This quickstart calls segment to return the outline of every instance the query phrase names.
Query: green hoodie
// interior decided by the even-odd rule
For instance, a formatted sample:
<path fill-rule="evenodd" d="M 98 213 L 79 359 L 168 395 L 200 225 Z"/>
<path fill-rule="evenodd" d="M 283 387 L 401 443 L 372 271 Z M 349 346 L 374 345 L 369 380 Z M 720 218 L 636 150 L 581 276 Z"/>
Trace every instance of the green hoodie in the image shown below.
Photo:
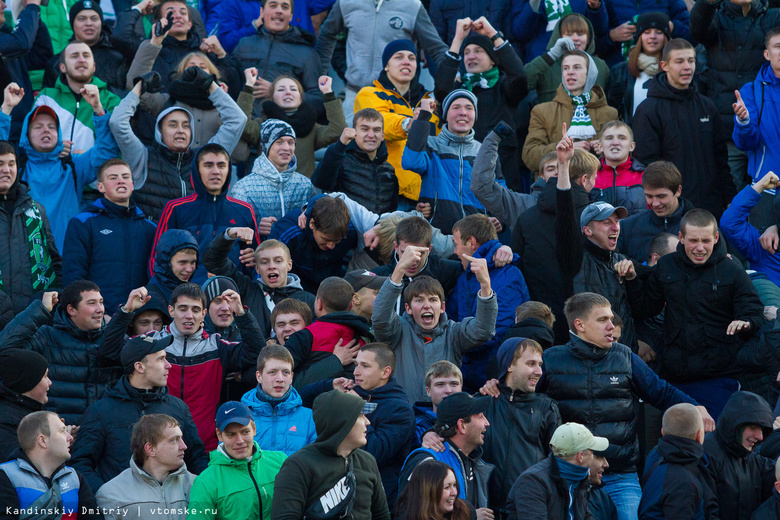
<path fill-rule="evenodd" d="M 538 96 L 538 103 L 553 101 L 558 87 L 562 81 L 561 60 L 554 60 L 546 53 L 535 58 L 524 67 L 527 74 L 529 89 L 535 89 Z M 607 84 L 610 70 L 606 63 L 601 59 L 595 56 L 596 47 L 593 27 L 590 21 L 586 19 L 590 35 L 589 41 L 586 51 L 593 59 L 598 70 L 596 84 L 606 91 Z M 547 47 L 547 51 L 551 49 L 560 37 L 560 22 L 554 29 Z"/>
<path fill-rule="evenodd" d="M 274 480 L 286 458 L 285 453 L 274 451 L 261 451 L 258 444 L 254 442 L 254 453 L 250 461 L 233 459 L 228 456 L 222 444 L 210 453 L 210 461 L 208 466 L 194 481 L 191 488 L 187 519 L 263 520 L 271 518 L 271 510 L 274 493 Z M 258 510 L 262 507 L 262 516 L 258 516 Z M 262 506 L 258 499 L 258 492 L 262 500 Z"/>
<path fill-rule="evenodd" d="M 355 520 L 390 520 L 390 515 L 379 471 L 374 457 L 363 449 L 356 449 L 345 458 L 337 454 L 338 447 L 347 436 L 361 414 L 365 401 L 359 397 L 334 390 L 320 395 L 314 400 L 313 413 L 317 436 L 316 441 L 292 454 L 284 463 L 277 476 L 275 487 L 276 499 L 273 503 L 272 516 L 273 520 L 300 520 L 306 514 L 313 517 L 315 513 L 326 514 L 341 505 L 351 489 L 350 482 L 354 482 L 354 496 L 350 519 Z M 349 473 L 350 465 L 354 478 L 350 479 Z"/>

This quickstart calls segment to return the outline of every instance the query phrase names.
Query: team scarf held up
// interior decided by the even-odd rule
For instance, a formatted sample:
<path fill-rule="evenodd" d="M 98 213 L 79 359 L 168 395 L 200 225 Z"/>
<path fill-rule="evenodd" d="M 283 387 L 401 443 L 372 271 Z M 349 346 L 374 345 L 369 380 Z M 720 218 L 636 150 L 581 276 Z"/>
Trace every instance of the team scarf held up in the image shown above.
<path fill-rule="evenodd" d="M 546 31 L 549 32 L 553 30 L 562 17 L 573 12 L 571 8 L 569 0 L 544 0 L 544 6 L 545 12 L 548 21 Z"/>
<path fill-rule="evenodd" d="M 34 291 L 46 290 L 53 286 L 56 278 L 51 257 L 49 253 L 48 244 L 41 214 L 36 202 L 33 202 L 31 207 L 25 211 L 25 227 L 31 267 L 32 279 L 32 286 Z M 0 272 L 0 290 L 5 290 L 4 281 Z"/>
<path fill-rule="evenodd" d="M 498 81 L 500 72 L 497 66 L 494 66 L 484 72 L 480 73 L 466 73 L 465 72 L 462 87 L 472 92 L 475 86 L 479 86 L 483 89 L 488 89 L 494 87 Z"/>

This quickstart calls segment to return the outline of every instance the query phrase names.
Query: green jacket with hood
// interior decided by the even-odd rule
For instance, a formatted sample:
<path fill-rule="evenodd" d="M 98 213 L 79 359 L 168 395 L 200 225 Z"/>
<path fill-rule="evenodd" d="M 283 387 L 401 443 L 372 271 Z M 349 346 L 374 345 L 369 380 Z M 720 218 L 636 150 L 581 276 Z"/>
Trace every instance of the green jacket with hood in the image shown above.
<path fill-rule="evenodd" d="M 188 520 L 213 519 L 246 520 L 259 520 L 270 519 L 274 489 L 274 480 L 287 456 L 282 452 L 265 450 L 261 451 L 257 443 L 253 441 L 254 447 L 253 457 L 248 461 L 233 459 L 226 452 L 222 444 L 210 453 L 210 461 L 208 466 L 193 482 L 190 493 Z"/>
<path fill-rule="evenodd" d="M 345 498 L 353 495 L 351 515 L 347 517 L 353 520 L 390 520 L 390 515 L 377 464 L 373 456 L 363 449 L 355 449 L 346 458 L 338 455 L 337 451 L 340 444 L 349 434 L 362 412 L 365 401 L 358 397 L 336 391 L 331 391 L 316 397 L 313 406 L 313 414 L 317 435 L 316 441 L 292 454 L 284 463 L 276 478 L 275 490 L 276 498 L 273 503 L 271 516 L 275 520 L 299 520 L 305 516 L 315 518 L 344 505 Z M 350 478 L 350 468 L 354 478 Z M 350 493 L 354 485 L 354 494 Z"/>
<path fill-rule="evenodd" d="M 525 65 L 529 89 L 535 89 L 538 96 L 538 103 L 544 103 L 554 100 L 558 86 L 562 83 L 561 59 L 554 60 L 546 53 L 535 58 Z M 598 70 L 596 84 L 606 90 L 610 70 L 605 61 L 595 56 L 596 48 L 593 25 L 586 19 L 591 37 L 585 50 L 593 59 Z M 552 48 L 560 37 L 560 22 L 554 29 L 547 47 L 548 51 Z"/>

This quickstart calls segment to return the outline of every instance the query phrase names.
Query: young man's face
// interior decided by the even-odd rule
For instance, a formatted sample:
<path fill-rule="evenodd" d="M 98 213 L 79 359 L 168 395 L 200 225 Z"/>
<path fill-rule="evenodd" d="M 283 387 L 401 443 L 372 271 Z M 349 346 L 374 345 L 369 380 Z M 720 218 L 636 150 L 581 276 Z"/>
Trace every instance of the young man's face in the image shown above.
<path fill-rule="evenodd" d="M 589 477 L 591 485 L 602 485 L 602 478 L 605 471 L 609 466 L 607 459 L 603 456 L 599 456 L 594 453 L 591 461 L 590 468 L 590 472 Z"/>
<path fill-rule="evenodd" d="M 661 67 L 663 71 L 667 73 L 667 78 L 670 85 L 674 88 L 679 90 L 683 90 L 688 88 L 692 82 L 696 67 L 694 50 L 690 49 L 680 49 L 671 51 L 667 62 L 661 61 Z"/>
<path fill-rule="evenodd" d="M 582 184 L 583 187 L 587 193 L 591 192 L 595 186 L 597 175 L 596 171 L 594 173 L 588 176 L 584 176 L 584 180 Z"/>
<path fill-rule="evenodd" d="M 76 327 L 86 331 L 99 329 L 102 325 L 102 321 L 104 316 L 104 310 L 103 299 L 99 291 L 88 290 L 81 293 L 81 300 L 75 309 L 69 304 L 66 311 Z"/>
<path fill-rule="evenodd" d="M 231 326 L 234 320 L 234 316 L 227 299 L 220 296 L 217 296 L 210 302 L 208 310 L 209 316 L 216 327 L 221 328 L 226 328 Z"/>
<path fill-rule="evenodd" d="M 564 58 L 562 64 L 562 76 L 563 82 L 566 87 L 572 94 L 577 95 L 582 94 L 587 80 L 588 70 L 588 60 L 581 56 L 571 55 Z"/>
<path fill-rule="evenodd" d="M 476 109 L 470 100 L 464 98 L 460 98 L 454 100 L 450 105 L 446 115 L 447 125 L 448 129 L 452 132 L 459 135 L 464 135 L 470 132 L 476 119 Z"/>
<path fill-rule="evenodd" d="M 206 312 L 200 299 L 195 299 L 185 296 L 180 296 L 177 300 L 175 306 L 169 306 L 169 312 L 177 329 L 186 336 L 190 336 L 196 333 L 201 327 Z"/>
<path fill-rule="evenodd" d="M 177 426 L 173 427 L 168 427 L 163 430 L 162 439 L 154 446 L 155 460 L 161 466 L 169 471 L 174 471 L 182 467 L 184 463 L 184 458 L 187 447 L 183 440 L 183 436 L 180 427 Z"/>
<path fill-rule="evenodd" d="M 310 219 L 309 226 L 312 231 L 313 236 L 318 248 L 324 251 L 333 250 L 336 246 L 344 237 L 339 238 L 325 234 L 317 229 L 313 219 Z"/>
<path fill-rule="evenodd" d="M 102 25 L 99 14 L 93 10 L 83 10 L 72 20 L 73 24 L 73 29 L 75 40 L 84 42 L 88 44 L 93 44 L 99 40 L 101 35 Z"/>
<path fill-rule="evenodd" d="M 167 384 L 168 376 L 171 365 L 167 360 L 166 351 L 162 350 L 155 353 L 148 354 L 142 361 L 143 369 L 143 375 L 146 382 L 154 387 L 165 387 Z"/>
<path fill-rule="evenodd" d="M 276 140 L 269 148 L 267 152 L 267 156 L 270 161 L 279 171 L 283 171 L 287 169 L 295 154 L 295 138 L 291 136 L 283 136 Z"/>
<path fill-rule="evenodd" d="M 274 247 L 260 251 L 256 255 L 256 268 L 264 283 L 269 287 L 274 288 L 285 287 L 287 284 L 288 271 L 292 268 L 292 261 L 284 250 L 278 247 Z"/>
<path fill-rule="evenodd" d="M 176 153 L 183 153 L 190 147 L 192 135 L 191 122 L 187 113 L 181 110 L 174 110 L 166 115 L 160 122 L 161 142 L 172 151 Z"/>
<path fill-rule="evenodd" d="M 463 61 L 464 59 L 465 68 L 468 73 L 481 73 L 486 71 L 493 67 L 495 64 L 483 47 L 475 44 L 469 44 L 464 50 Z"/>
<path fill-rule="evenodd" d="M 613 331 L 615 327 L 612 322 L 613 312 L 609 306 L 602 306 L 593 308 L 587 317 L 575 320 L 575 328 L 578 336 L 602 349 L 609 349 L 614 341 Z"/>
<path fill-rule="evenodd" d="M 763 430 L 760 425 L 753 424 L 744 425 L 744 427 L 741 438 L 741 445 L 748 451 L 752 451 L 763 439 Z"/>
<path fill-rule="evenodd" d="M 381 144 L 384 140 L 383 121 L 369 121 L 365 119 L 360 119 L 354 123 L 356 133 L 355 140 L 358 147 L 362 150 L 369 153 L 377 151 Z"/>
<path fill-rule="evenodd" d="M 59 130 L 57 121 L 51 115 L 44 113 L 40 113 L 28 124 L 28 137 L 31 145 L 37 152 L 47 153 L 52 151 L 57 146 Z"/>
<path fill-rule="evenodd" d="M 603 152 L 606 160 L 615 163 L 620 164 L 628 160 L 630 153 L 635 149 L 635 143 L 631 137 L 629 130 L 626 126 L 621 125 L 619 126 L 613 126 L 602 133 L 601 142 Z"/>
<path fill-rule="evenodd" d="M 164 325 L 164 316 L 160 311 L 154 310 L 146 310 L 136 315 L 132 323 L 132 335 L 134 336 L 151 333 L 157 331 L 161 331 Z"/>
<path fill-rule="evenodd" d="M 69 44 L 66 49 L 60 68 L 61 72 L 65 73 L 67 77 L 74 81 L 81 83 L 88 83 L 91 79 L 95 71 L 95 66 L 94 59 L 91 48 L 85 43 L 78 42 Z"/>
<path fill-rule="evenodd" d="M 226 181 L 230 173 L 230 164 L 229 159 L 225 154 L 208 152 L 202 155 L 199 160 L 198 165 L 201 180 L 208 193 L 212 195 L 219 195 L 222 191 Z"/>
<path fill-rule="evenodd" d="M 405 304 L 406 312 L 412 316 L 416 324 L 423 330 L 433 330 L 438 325 L 440 317 L 445 307 L 445 305 L 438 295 L 422 293 L 412 298 L 411 304 Z"/>
<path fill-rule="evenodd" d="M 490 424 L 484 413 L 471 415 L 471 419 L 469 423 L 464 423 L 466 432 L 465 435 L 467 444 L 476 447 L 484 444 L 484 434 Z"/>
<path fill-rule="evenodd" d="M 770 40 L 763 54 L 765 59 L 770 62 L 770 66 L 777 76 L 780 72 L 780 35 L 774 35 Z"/>
<path fill-rule="evenodd" d="M 543 165 L 540 175 L 546 183 L 550 178 L 558 176 L 558 171 L 557 160 L 553 160 Z"/>
<path fill-rule="evenodd" d="M 370 425 L 370 421 L 365 415 L 361 414 L 356 421 L 346 438 L 342 442 L 355 449 L 359 448 L 367 444 L 367 440 L 366 436 L 367 432 L 367 426 Z"/>
<path fill-rule="evenodd" d="M 656 216 L 663 218 L 672 215 L 679 207 L 679 200 L 678 198 L 681 193 L 681 185 L 676 193 L 667 188 L 645 188 L 644 191 L 646 202 L 649 208 L 654 212 Z"/>
<path fill-rule="evenodd" d="M 178 39 L 182 39 L 186 38 L 188 32 L 192 27 L 192 21 L 190 20 L 188 8 L 184 2 L 168 2 L 162 9 L 161 17 L 163 18 L 167 17 L 168 12 L 172 12 L 174 16 L 173 19 L 173 23 L 168 34 Z"/>
<path fill-rule="evenodd" d="M 379 290 L 366 287 L 363 287 L 357 292 L 355 294 L 359 300 L 359 307 L 362 315 L 371 315 L 373 312 L 373 305 Z M 355 300 L 353 298 L 353 311 L 355 307 L 354 303 Z"/>
<path fill-rule="evenodd" d="M 392 55 L 384 69 L 387 73 L 388 78 L 395 84 L 409 84 L 416 74 L 417 62 L 417 57 L 412 51 L 399 51 Z"/>
<path fill-rule="evenodd" d="M 306 327 L 306 324 L 304 318 L 298 314 L 292 313 L 288 313 L 284 314 L 278 314 L 273 325 L 274 332 L 278 341 L 281 345 L 285 345 L 286 340 L 294 333 Z"/>
<path fill-rule="evenodd" d="M 190 249 L 187 249 L 176 252 L 170 260 L 171 266 L 171 270 L 176 277 L 183 282 L 188 282 L 197 268 L 197 262 L 198 256 L 196 251 Z"/>
<path fill-rule="evenodd" d="M 259 384 L 264 392 L 274 398 L 279 398 L 285 395 L 290 388 L 293 378 L 293 373 L 292 364 L 287 361 L 279 359 L 271 358 L 267 359 L 262 371 L 255 372 Z"/>
<path fill-rule="evenodd" d="M 389 367 L 381 367 L 374 352 L 366 352 L 360 351 L 356 357 L 354 375 L 355 383 L 365 390 L 370 391 L 382 386 L 386 383 L 389 378 Z"/>
<path fill-rule="evenodd" d="M 15 182 L 17 177 L 17 166 L 15 153 L 8 153 L 10 154 L 0 155 L 0 194 L 7 194 L 10 189 Z"/>
<path fill-rule="evenodd" d="M 440 377 L 432 378 L 430 385 L 426 389 L 426 393 L 431 399 L 432 405 L 437 406 L 446 397 L 454 393 L 462 392 L 462 381 L 456 376 L 444 376 Z"/>
<path fill-rule="evenodd" d="M 48 368 L 44 375 L 37 385 L 31 390 L 24 392 L 24 395 L 44 405 L 48 402 L 48 396 L 47 394 L 52 384 L 49 374 Z"/>
<path fill-rule="evenodd" d="M 98 181 L 98 191 L 103 194 L 106 199 L 115 204 L 123 205 L 128 203 L 133 192 L 134 186 L 131 172 L 129 167 L 120 164 L 108 167 L 103 173 L 102 181 Z"/>
<path fill-rule="evenodd" d="M 476 250 L 476 240 L 472 237 L 468 238 L 464 245 L 459 229 L 455 229 L 453 232 L 452 238 L 454 246 L 454 254 L 459 258 L 464 270 L 468 268 L 469 261 L 462 256 L 467 255 L 472 256 Z"/>
<path fill-rule="evenodd" d="M 710 257 L 719 238 L 719 234 L 713 225 L 705 227 L 699 227 L 686 225 L 684 235 L 682 229 L 679 233 L 680 242 L 683 246 L 687 257 L 695 264 L 705 264 Z"/>
<path fill-rule="evenodd" d="M 293 9 L 290 0 L 267 0 L 262 10 L 262 14 L 263 24 L 268 31 L 275 33 L 285 32 L 289 29 L 290 23 L 293 17 Z"/>
<path fill-rule="evenodd" d="M 572 32 L 561 33 L 561 37 L 565 37 L 569 38 L 573 41 L 575 46 L 575 50 L 587 51 L 588 39 L 589 36 L 587 32 L 575 31 L 570 31 Z"/>
<path fill-rule="evenodd" d="M 420 260 L 412 265 L 405 271 L 404 275 L 411 278 L 419 274 L 424 268 L 430 253 L 431 245 L 429 244 L 411 244 L 402 240 L 399 242 L 394 242 L 394 248 L 397 256 L 400 260 L 407 246 L 424 247 L 429 249 L 422 252 Z"/>
<path fill-rule="evenodd" d="M 250 421 L 247 425 L 242 425 L 238 423 L 232 423 L 225 427 L 224 431 L 217 430 L 217 435 L 220 442 L 222 442 L 225 450 L 231 458 L 241 460 L 246 459 L 252 455 L 253 451 L 253 439 L 256 431 L 254 421 Z"/>
<path fill-rule="evenodd" d="M 514 390 L 518 390 L 524 393 L 531 393 L 535 391 L 538 382 L 542 374 L 542 356 L 539 352 L 527 347 L 519 358 L 508 368 L 512 369 L 506 373 L 506 384 Z"/>
<path fill-rule="evenodd" d="M 611 251 L 615 251 L 620 231 L 619 218 L 617 213 L 613 213 L 610 217 L 604 220 L 593 220 L 582 229 L 585 236 L 598 246 L 603 249 Z"/>
<path fill-rule="evenodd" d="M 47 451 L 47 459 L 51 461 L 60 461 L 64 462 L 70 459 L 70 447 L 73 437 L 69 434 L 66 426 L 63 420 L 54 414 L 49 414 L 49 426 L 50 434 L 48 438 L 49 445 Z"/>

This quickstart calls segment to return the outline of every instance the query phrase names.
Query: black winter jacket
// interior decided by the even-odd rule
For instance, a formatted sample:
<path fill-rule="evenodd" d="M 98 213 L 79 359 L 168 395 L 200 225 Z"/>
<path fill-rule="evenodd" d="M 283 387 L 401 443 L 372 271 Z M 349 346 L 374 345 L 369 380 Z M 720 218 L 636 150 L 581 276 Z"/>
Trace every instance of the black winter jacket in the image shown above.
<path fill-rule="evenodd" d="M 148 146 L 148 160 L 147 167 L 148 173 L 144 184 L 133 192 L 132 199 L 150 219 L 155 222 L 159 221 L 165 206 L 171 200 L 192 194 L 194 190 L 191 181 L 191 165 L 195 156 L 195 152 L 191 147 L 182 153 L 172 151 L 157 140 L 152 146 Z"/>
<path fill-rule="evenodd" d="M 750 10 L 743 16 L 742 6 L 726 1 L 711 3 L 705 0 L 697 0 L 690 12 L 690 28 L 692 37 L 706 48 L 707 63 L 706 78 L 704 94 L 714 101 L 720 115 L 723 130 L 730 136 L 734 123 L 734 113 L 732 105 L 736 100 L 734 92 L 755 79 L 761 66 L 765 63 L 763 52 L 765 48 L 764 39 L 767 32 L 780 24 L 780 9 L 767 9 L 767 0 L 754 0 L 750 5 Z"/>
<path fill-rule="evenodd" d="M 775 520 L 780 518 L 780 494 L 776 489 L 772 489 L 772 496 L 765 501 L 753 514 L 750 518 L 753 520 Z"/>
<path fill-rule="evenodd" d="M 517 322 L 507 329 L 502 341 L 505 341 L 510 338 L 515 337 L 532 339 L 540 343 L 544 350 L 554 346 L 555 342 L 554 332 L 546 323 L 536 318 L 527 318 L 527 319 Z"/>
<path fill-rule="evenodd" d="M 620 221 L 621 230 L 618 239 L 618 251 L 640 264 L 646 261 L 647 251 L 651 240 L 660 233 L 669 233 L 676 236 L 679 232 L 681 219 L 687 212 L 694 208 L 693 204 L 683 198 L 679 198 L 679 207 L 673 214 L 664 218 L 658 217 L 650 208 Z"/>
<path fill-rule="evenodd" d="M 35 300 L 0 333 L 0 349 L 19 348 L 30 349 L 43 355 L 49 363 L 49 377 L 52 381 L 47 408 L 58 413 L 68 425 L 78 425 L 87 407 L 101 398 L 106 387 L 120 378 L 123 372 L 118 363 L 109 359 L 99 347 L 99 341 L 105 329 L 105 325 L 98 329 L 87 331 L 77 328 L 61 307 L 55 309 L 52 316 L 41 301 Z"/>
<path fill-rule="evenodd" d="M 489 505 L 495 511 L 506 511 L 508 495 L 514 481 L 526 470 L 544 459 L 550 453 L 549 444 L 555 429 L 562 423 L 557 403 L 544 394 L 513 391 L 503 383 L 499 383 L 500 398 L 491 399 L 489 407 L 485 412 L 485 416 L 491 424 L 484 435 L 485 439 L 482 457 L 484 461 L 494 465 L 496 469 L 491 476 L 491 484 L 489 490 Z"/>
<path fill-rule="evenodd" d="M 177 420 L 182 431 L 183 439 L 187 447 L 185 454 L 185 462 L 189 470 L 197 474 L 208 466 L 208 457 L 188 407 L 182 400 L 168 394 L 168 387 L 158 387 L 148 391 L 137 389 L 129 383 L 127 376 L 123 376 L 115 385 L 107 389 L 104 397 L 87 409 L 72 449 L 70 465 L 84 475 L 94 491 L 129 467 L 129 462 L 132 455 L 130 447 L 131 435 L 133 426 L 143 415 L 154 414 L 166 414 Z"/>
<path fill-rule="evenodd" d="M 747 424 L 756 424 L 763 428 L 765 438 L 772 430 L 773 415 L 770 407 L 762 398 L 749 392 L 737 392 L 730 397 L 718 419 L 715 432 L 710 432 L 705 435 L 704 449 L 709 461 L 709 470 L 716 487 L 716 495 L 721 519 L 749 520 L 752 514 L 771 494 L 775 478 L 775 462 L 745 448 L 741 442 L 741 426 Z"/>
<path fill-rule="evenodd" d="M 33 286 L 30 247 L 25 223 L 27 219 L 25 212 L 32 208 L 33 200 L 29 193 L 28 186 L 17 179 L 8 193 L 0 196 L 0 271 L 3 285 L 2 289 L 10 299 L 14 314 L 22 312 L 29 304 L 35 293 Z M 55 279 L 52 287 L 61 287 L 62 260 L 57 250 L 46 213 L 42 204 L 36 203 L 41 215 L 46 235 L 47 247 L 55 273 Z"/>
<path fill-rule="evenodd" d="M 726 143 L 730 137 L 722 126 L 720 116 L 714 102 L 700 93 L 694 83 L 687 90 L 678 90 L 669 85 L 665 71 L 653 78 L 646 100 L 637 108 L 633 122 L 636 145 L 633 156 L 646 165 L 659 160 L 673 161 L 682 174 L 682 196 L 690 201 L 698 208 L 707 209 L 718 219 L 736 194 L 736 190 L 729 171 Z"/>
<path fill-rule="evenodd" d="M 183 283 L 173 272 L 171 265 L 171 259 L 178 252 L 184 249 L 190 249 L 199 250 L 198 242 L 188 231 L 179 229 L 170 229 L 160 237 L 156 245 L 153 275 L 147 286 L 148 293 L 155 308 L 167 308 L 173 291 L 179 285 Z"/>
<path fill-rule="evenodd" d="M 566 481 L 561 477 L 556 459 L 551 453 L 546 459 L 534 465 L 517 478 L 513 484 L 509 493 L 507 506 L 508 512 L 508 520 L 543 520 L 572 518 L 569 514 L 570 495 Z M 585 478 L 577 487 L 573 498 L 574 504 L 574 520 L 592 519 L 588 506 L 589 479 Z"/>
<path fill-rule="evenodd" d="M 326 192 L 338 191 L 343 192 L 350 198 L 371 211 L 380 215 L 387 212 L 396 211 L 398 204 L 398 181 L 393 167 L 387 160 L 387 148 L 385 142 L 381 143 L 375 158 L 371 160 L 365 152 L 360 149 L 355 141 L 345 146 L 340 140 L 329 146 L 311 179 L 314 186 Z"/>
<path fill-rule="evenodd" d="M 7 388 L 0 380 L 0 464 L 10 460 L 12 453 L 19 448 L 17 433 L 17 429 L 20 422 L 26 415 L 43 409 L 43 404 L 31 398 L 15 392 Z"/>
<path fill-rule="evenodd" d="M 728 257 L 723 240 L 719 240 L 706 264 L 695 265 L 685 253 L 684 246 L 679 244 L 676 252 L 663 256 L 645 281 L 638 277 L 626 283 L 632 310 L 637 319 L 655 317 L 661 310 L 665 310 L 664 329 L 664 351 L 660 375 L 671 381 L 686 381 L 736 376 L 740 369 L 736 361 L 737 353 L 747 339 L 762 327 L 765 322 L 762 304 L 748 275 L 740 265 Z M 750 322 L 749 330 L 735 335 L 727 335 L 727 327 L 734 319 Z"/>
<path fill-rule="evenodd" d="M 558 318 L 554 326 L 556 341 L 559 345 L 568 341 L 568 327 L 562 318 L 564 302 L 566 298 L 556 255 L 555 226 L 556 210 L 556 178 L 551 178 L 540 194 L 536 206 L 530 208 L 521 214 L 514 225 L 511 241 L 511 249 L 520 256 L 520 268 L 523 274 L 532 300 L 547 304 Z M 574 198 L 575 216 L 578 221 L 583 210 L 589 203 L 588 194 L 582 186 L 574 183 L 571 190 Z"/>

